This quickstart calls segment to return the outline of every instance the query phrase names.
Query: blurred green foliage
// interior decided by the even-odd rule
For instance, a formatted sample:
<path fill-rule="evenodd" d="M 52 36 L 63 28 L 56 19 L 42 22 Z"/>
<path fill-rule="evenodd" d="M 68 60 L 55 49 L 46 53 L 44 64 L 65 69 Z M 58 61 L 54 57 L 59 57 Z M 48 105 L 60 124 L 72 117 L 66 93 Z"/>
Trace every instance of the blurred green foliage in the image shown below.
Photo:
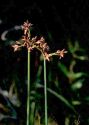
<path fill-rule="evenodd" d="M 51 62 L 47 62 L 47 79 L 48 101 L 48 110 L 49 124 L 57 125 L 55 124 L 64 125 L 73 125 L 71 124 L 77 125 L 81 124 L 82 125 L 89 125 L 89 115 L 88 111 L 89 103 L 89 89 L 88 91 L 89 83 L 89 71 L 88 62 L 89 64 L 88 49 L 89 44 L 88 40 L 83 42 L 85 36 L 89 34 L 79 32 L 79 29 L 77 31 L 79 38 L 76 42 L 77 36 L 78 35 L 74 35 L 74 39 L 71 39 L 71 36 L 74 32 L 69 30 L 68 29 L 63 23 L 68 24 L 66 17 L 61 19 L 59 15 L 57 9 L 60 7 L 56 8 L 55 4 L 51 3 L 50 4 L 44 3 L 40 7 L 40 3 L 34 2 L 30 6 L 30 7 L 23 4 L 20 10 L 17 3 L 17 10 L 15 6 L 13 7 L 14 4 L 9 4 L 9 7 L 6 3 L 5 9 L 3 3 L 2 10 L 2 14 L 0 22 L 0 32 L 1 36 L 0 43 L 0 124 L 13 125 L 24 125 L 26 121 L 26 108 L 27 86 L 27 51 L 24 49 L 15 53 L 14 54 L 12 46 L 10 45 L 20 38 L 22 34 L 20 27 L 16 28 L 17 24 L 19 26 L 25 20 L 29 18 L 36 27 L 31 30 L 34 35 L 43 35 L 46 39 L 52 50 L 64 47 L 68 52 L 65 57 L 61 60 L 53 58 Z M 32 102 L 31 109 L 32 113 L 33 111 L 35 121 L 35 125 L 39 125 L 44 123 L 44 109 L 43 76 L 43 61 L 38 51 L 33 51 L 31 54 L 31 104 Z M 72 25 L 75 17 L 75 16 L 71 19 L 71 23 L 69 29 L 75 29 L 76 25 Z M 84 19 L 83 18 L 83 25 L 88 23 L 84 23 Z M 64 37 L 62 32 L 65 32 Z M 63 13 L 67 16 L 66 12 Z M 68 35 L 69 31 L 72 32 Z M 65 15 L 61 14 L 63 18 L 63 16 Z M 82 21 L 79 21 L 79 25 L 80 23 Z M 76 14 L 77 12 L 75 8 Z M 81 30 L 81 26 L 79 27 Z M 87 29 L 86 27 L 85 25 L 85 29 Z M 67 8 L 68 11 L 68 5 Z M 61 3 L 60 6 L 61 8 Z M 78 21 L 77 17 L 76 18 Z M 67 4 L 69 4 L 65 2 Z M 75 23 L 76 24 L 76 20 Z"/>
<path fill-rule="evenodd" d="M 87 114 L 84 110 L 87 110 L 87 107 L 89 103 L 89 98 L 86 92 L 87 90 L 88 85 L 88 81 L 89 75 L 88 77 L 87 67 L 83 68 L 84 64 L 88 65 L 88 61 L 89 61 L 87 54 L 85 54 L 85 50 L 81 48 L 77 40 L 74 44 L 70 41 L 67 42 L 68 48 L 67 46 L 68 51 L 67 56 L 66 54 L 65 58 L 60 61 L 59 59 L 54 59 L 50 62 L 47 62 L 47 79 L 48 101 L 48 115 L 49 119 L 53 119 L 53 123 L 55 120 L 55 124 L 60 124 L 69 125 L 73 124 L 78 125 L 79 123 L 81 124 L 85 122 L 88 124 L 89 120 Z M 14 53 L 12 48 L 9 46 L 10 47 L 6 50 L 4 50 L 3 57 L 1 55 L 0 60 L 1 62 L 4 57 L 3 64 L 7 60 L 8 64 L 5 68 L 3 76 L 1 79 L 0 88 L 0 95 L 1 99 L 0 104 L 0 121 L 3 122 L 9 121 L 10 123 L 9 119 L 17 121 L 19 121 L 18 124 L 22 125 L 25 123 L 26 117 L 26 102 L 27 72 L 27 64 L 26 66 L 27 60 L 27 54 L 26 50 L 22 50 L 15 53 Z M 44 99 L 43 87 L 44 89 L 43 82 L 43 61 L 39 52 L 32 52 L 31 55 L 31 59 L 32 57 L 31 64 L 31 111 L 33 115 L 30 117 L 34 117 L 36 125 L 44 123 Z M 9 52 L 7 57 L 6 58 L 7 52 Z M 9 61 L 11 61 L 10 64 L 9 63 L 8 65 Z M 77 121 L 78 117 L 80 117 L 79 120 L 78 119 Z"/>

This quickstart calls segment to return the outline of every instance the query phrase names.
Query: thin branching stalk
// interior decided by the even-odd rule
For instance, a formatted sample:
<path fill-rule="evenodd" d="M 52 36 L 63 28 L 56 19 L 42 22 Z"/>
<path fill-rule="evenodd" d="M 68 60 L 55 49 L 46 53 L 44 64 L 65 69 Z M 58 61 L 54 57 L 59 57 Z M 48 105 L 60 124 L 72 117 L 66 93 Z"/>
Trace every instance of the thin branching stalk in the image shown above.
<path fill-rule="evenodd" d="M 48 125 L 48 120 L 47 107 L 47 87 L 46 74 L 46 61 L 44 57 L 44 92 L 45 104 L 45 125 Z"/>
<path fill-rule="evenodd" d="M 28 74 L 27 79 L 28 79 L 27 84 L 27 125 L 30 125 L 30 53 L 28 49 L 28 63 L 27 61 L 28 65 L 27 70 L 27 76 Z"/>
<path fill-rule="evenodd" d="M 40 39 L 36 39 L 38 38 L 36 37 L 31 38 L 30 29 L 32 25 L 33 24 L 29 23 L 28 19 L 22 26 L 22 28 L 24 32 L 24 34 L 22 38 L 21 37 L 21 41 L 22 41 L 24 42 L 16 41 L 17 42 L 13 45 L 11 46 L 14 48 L 14 52 L 18 50 L 20 50 L 21 47 L 26 47 L 28 50 L 28 71 L 27 75 L 28 73 L 28 76 L 27 80 L 28 78 L 27 91 L 27 125 L 32 125 L 32 122 L 31 123 L 29 122 L 34 120 L 30 119 L 31 118 L 33 118 L 33 113 L 31 117 L 31 109 L 30 94 L 31 93 L 30 86 L 30 51 L 31 51 L 35 48 L 36 48 L 43 54 L 44 58 L 44 89 L 45 105 L 45 125 L 48 125 L 48 121 L 47 110 L 47 89 L 46 74 L 46 60 L 50 61 L 50 58 L 53 56 L 57 56 L 55 55 L 59 56 L 60 59 L 63 58 L 65 53 L 66 53 L 68 52 L 64 50 L 66 49 L 60 50 L 55 51 L 57 52 L 52 53 L 48 53 L 49 51 L 49 47 L 45 41 L 45 40 L 42 36 Z"/>

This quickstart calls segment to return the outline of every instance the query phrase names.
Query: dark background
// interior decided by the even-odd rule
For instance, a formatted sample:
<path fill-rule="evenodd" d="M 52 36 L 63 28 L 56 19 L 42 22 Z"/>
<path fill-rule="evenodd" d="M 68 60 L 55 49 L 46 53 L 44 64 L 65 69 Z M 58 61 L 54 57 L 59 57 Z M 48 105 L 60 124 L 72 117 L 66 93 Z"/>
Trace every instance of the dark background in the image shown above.
<path fill-rule="evenodd" d="M 26 54 L 26 51 L 21 52 L 16 54 L 13 54 L 13 50 L 11 49 L 10 42 L 12 40 L 16 40 L 20 38 L 22 34 L 22 32 L 18 32 L 13 30 L 15 25 L 22 25 L 24 21 L 29 20 L 33 25 L 33 31 L 32 31 L 34 35 L 38 35 L 40 34 L 45 37 L 52 51 L 53 50 L 67 48 L 67 43 L 69 39 L 74 43 L 76 42 L 74 41 L 78 41 L 81 46 L 87 51 L 88 51 L 89 47 L 89 0 L 74 0 L 48 1 L 40 1 L 40 2 L 35 0 L 33 1 L 22 0 L 21 2 L 18 0 L 19 1 L 13 0 L 4 0 L 0 1 L 0 36 L 6 31 L 10 31 L 6 36 L 7 39 L 5 41 L 0 38 L 0 82 L 2 82 L 1 86 L 3 86 L 3 80 L 7 80 L 7 78 L 11 78 L 14 77 L 9 75 L 13 74 L 17 73 L 17 74 L 23 83 L 23 88 L 24 92 L 26 92 L 26 88 L 24 88 L 24 78 L 26 71 L 26 61 L 27 57 L 23 55 Z M 89 116 L 86 112 L 87 112 L 89 105 L 85 106 L 83 105 L 86 105 L 83 101 L 84 104 L 80 107 L 78 107 L 78 111 L 81 115 L 83 118 L 88 119 L 87 114 Z M 82 64 L 78 62 L 77 69 L 76 71 L 83 71 L 80 69 L 82 69 L 87 72 L 89 71 L 88 68 L 88 62 L 86 63 L 82 63 Z M 82 101 L 82 95 L 86 97 L 89 93 L 87 87 L 88 89 L 88 80 L 86 80 L 86 84 L 84 89 L 80 90 L 81 99 Z M 53 108 L 56 112 L 55 114 L 57 118 L 58 121 L 59 119 L 59 114 L 61 118 L 62 118 L 62 113 L 60 113 L 59 112 L 58 105 L 62 105 L 60 107 L 63 105 L 58 102 L 58 104 L 56 107 L 54 103 Z M 72 95 L 69 91 L 65 91 L 68 86 L 64 85 L 65 83 L 65 79 L 63 79 L 64 83 L 64 84 L 62 84 L 62 88 L 64 91 L 64 94 L 67 97 Z M 69 63 L 68 60 L 70 58 L 64 58 L 65 62 Z M 22 97 L 24 97 L 23 102 L 24 103 L 25 103 L 24 99 L 26 99 L 26 98 L 23 93 Z M 64 111 L 65 108 L 63 106 L 63 109 L 61 107 L 61 112 Z M 75 93 L 74 92 L 72 96 L 76 96 L 76 90 Z M 55 102 L 57 103 L 57 99 L 53 98 L 52 99 L 56 100 Z M 11 82 L 9 80 L 5 82 L 7 83 Z M 49 101 L 50 106 L 52 102 Z M 64 77 L 62 76 L 61 80 Z M 21 87 L 21 84 L 18 86 Z M 9 85 L 6 86 L 9 88 Z M 65 120 L 61 119 L 62 121 Z M 53 69 L 56 70 L 56 68 Z M 69 92 L 67 93 L 65 93 L 65 92 Z M 34 70 L 33 73 L 35 72 Z M 84 125 L 84 120 L 83 123 Z"/>
<path fill-rule="evenodd" d="M 55 42 L 56 44 L 56 46 L 64 46 L 64 45 L 68 39 L 72 39 L 72 41 L 78 40 L 79 42 L 85 46 L 87 45 L 85 44 L 89 45 L 89 39 L 88 41 L 89 31 L 89 19 L 88 15 L 89 1 L 87 0 L 78 0 L 80 1 L 74 0 L 70 1 L 72 0 L 65 1 L 67 0 L 57 1 L 35 1 L 20 1 L 10 0 L 6 1 L 4 0 L 0 2 L 0 19 L 2 20 L 2 24 L 0 26 L 0 32 L 1 34 L 4 29 L 9 29 L 7 28 L 12 27 L 15 25 L 19 25 L 23 24 L 24 21 L 28 19 L 33 25 L 34 23 L 34 27 L 37 27 L 43 35 L 44 34 L 49 40 L 51 45 L 54 47 Z M 49 33 L 50 31 L 50 35 Z"/>

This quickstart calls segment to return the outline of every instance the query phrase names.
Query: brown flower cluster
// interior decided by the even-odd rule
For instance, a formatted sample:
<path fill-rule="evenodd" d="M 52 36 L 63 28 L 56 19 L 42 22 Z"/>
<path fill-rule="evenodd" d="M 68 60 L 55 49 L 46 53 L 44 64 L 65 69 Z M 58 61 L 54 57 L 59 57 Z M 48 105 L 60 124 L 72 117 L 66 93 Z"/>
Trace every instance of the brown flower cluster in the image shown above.
<path fill-rule="evenodd" d="M 23 32 L 24 30 L 24 35 L 22 37 L 20 41 L 15 41 L 17 42 L 13 45 L 11 46 L 15 49 L 13 50 L 16 51 L 20 49 L 22 47 L 26 47 L 28 50 L 29 51 L 31 52 L 34 48 L 38 49 L 40 52 L 41 50 L 41 52 L 46 60 L 50 61 L 50 57 L 54 56 L 55 55 L 59 56 L 59 58 L 65 57 L 64 56 L 64 54 L 68 52 L 64 50 L 66 49 L 61 50 L 57 50 L 57 51 L 53 53 L 49 53 L 49 47 L 45 41 L 45 40 L 42 36 L 39 40 L 37 37 L 38 36 L 31 38 L 30 29 L 32 25 L 32 24 L 27 21 L 25 22 L 24 23 L 22 26 Z"/>

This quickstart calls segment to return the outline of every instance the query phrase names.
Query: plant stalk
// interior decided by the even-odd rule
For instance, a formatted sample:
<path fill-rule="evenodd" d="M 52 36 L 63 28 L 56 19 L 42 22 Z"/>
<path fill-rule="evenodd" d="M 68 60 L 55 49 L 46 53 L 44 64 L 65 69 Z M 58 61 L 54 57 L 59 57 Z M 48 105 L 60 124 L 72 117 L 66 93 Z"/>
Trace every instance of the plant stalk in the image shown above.
<path fill-rule="evenodd" d="M 30 51 L 28 49 L 28 60 L 27 64 L 28 62 L 27 66 L 28 64 L 27 71 L 27 125 L 30 125 Z"/>
<path fill-rule="evenodd" d="M 44 92 L 45 104 L 45 125 L 48 125 L 48 117 L 47 114 L 48 116 L 47 111 L 47 88 L 46 75 L 46 60 L 44 58 Z"/>

